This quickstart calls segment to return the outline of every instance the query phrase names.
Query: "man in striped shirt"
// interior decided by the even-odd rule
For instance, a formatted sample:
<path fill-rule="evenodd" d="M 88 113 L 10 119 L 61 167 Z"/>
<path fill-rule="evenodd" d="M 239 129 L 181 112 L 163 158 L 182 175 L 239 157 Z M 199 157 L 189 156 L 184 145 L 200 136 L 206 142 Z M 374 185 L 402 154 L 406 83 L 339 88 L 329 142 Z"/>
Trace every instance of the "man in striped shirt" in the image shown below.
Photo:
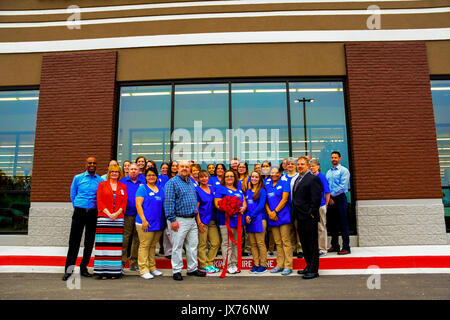
<path fill-rule="evenodd" d="M 169 180 L 164 187 L 165 194 L 164 203 L 164 208 L 166 217 L 170 226 L 171 239 L 173 244 L 171 261 L 174 280 L 183 280 L 181 273 L 183 262 L 182 254 L 183 244 L 185 245 L 187 262 L 187 275 L 203 277 L 207 273 L 199 272 L 197 264 L 198 229 L 197 223 L 195 218 L 198 212 L 197 195 L 192 181 L 189 177 L 190 169 L 190 161 L 181 160 L 179 163 L 177 176 Z"/>

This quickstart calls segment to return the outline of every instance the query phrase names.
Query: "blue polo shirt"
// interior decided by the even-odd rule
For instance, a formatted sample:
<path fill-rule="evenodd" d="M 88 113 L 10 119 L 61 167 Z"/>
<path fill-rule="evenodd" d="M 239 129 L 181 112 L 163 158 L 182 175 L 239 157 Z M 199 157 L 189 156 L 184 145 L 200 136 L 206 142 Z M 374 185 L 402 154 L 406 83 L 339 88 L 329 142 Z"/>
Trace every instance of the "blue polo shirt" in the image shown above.
<path fill-rule="evenodd" d="M 317 175 L 320 179 L 323 187 L 322 196 L 321 205 L 319 206 L 324 206 L 326 203 L 325 199 L 325 195 L 326 193 L 330 193 L 330 190 L 327 179 L 326 178 L 320 171 Z"/>
<path fill-rule="evenodd" d="M 341 165 L 339 165 L 334 168 L 329 169 L 326 174 L 326 178 L 328 182 L 331 193 L 331 196 L 336 196 L 343 193 L 348 192 L 350 176 L 349 170 Z"/>
<path fill-rule="evenodd" d="M 265 211 L 266 195 L 266 191 L 263 187 L 259 192 L 259 198 L 256 200 L 253 199 L 254 192 L 250 189 L 246 190 L 246 195 L 247 209 L 245 213 L 246 218 L 248 215 L 251 219 L 251 223 L 246 225 L 246 231 L 249 233 L 262 233 L 264 230 L 262 221 L 266 219 Z"/>
<path fill-rule="evenodd" d="M 283 196 L 283 193 L 286 192 L 290 193 L 290 180 L 282 178 L 288 177 L 283 175 L 277 182 L 274 187 L 272 180 L 269 184 L 264 185 L 267 193 L 267 202 L 271 211 L 275 210 L 281 201 Z M 277 222 L 267 217 L 268 225 L 271 226 L 280 226 L 286 224 L 291 223 L 291 209 L 289 203 L 286 204 L 277 215 L 278 219 Z"/>
<path fill-rule="evenodd" d="M 214 203 L 214 199 L 215 187 L 210 186 L 210 194 L 206 193 L 200 186 L 196 188 L 197 194 L 197 200 L 199 204 L 198 210 L 200 217 L 201 222 L 206 225 L 209 225 L 210 221 L 215 219 L 216 211 Z"/>
<path fill-rule="evenodd" d="M 79 174 L 74 177 L 71 187 L 70 192 L 71 201 L 73 205 L 73 207 L 77 207 L 87 209 L 92 209 L 97 207 L 97 203 L 96 200 L 98 184 L 103 180 L 97 173 L 92 176 L 86 171 Z"/>
<path fill-rule="evenodd" d="M 242 190 L 238 189 L 235 191 L 225 186 L 221 185 L 219 185 L 215 192 L 215 198 L 217 199 L 221 199 L 225 197 L 226 196 L 237 197 L 243 204 L 244 200 L 244 194 Z M 225 215 L 224 211 L 218 210 L 217 211 L 217 222 L 218 226 L 221 226 L 225 225 Z M 236 228 L 238 224 L 238 214 L 233 215 L 235 216 L 230 217 L 230 227 L 232 228 Z M 242 224 L 243 226 L 245 222 L 244 219 L 244 215 L 242 215 Z"/>
<path fill-rule="evenodd" d="M 168 180 L 169 180 L 168 175 L 159 174 L 158 177 L 158 188 L 164 188 L 164 187 Z M 144 183 L 146 183 L 145 181 Z"/>
<path fill-rule="evenodd" d="M 147 181 L 141 179 L 143 178 L 139 176 L 138 175 L 136 183 L 133 182 L 129 176 L 121 179 L 120 182 L 124 183 L 126 185 L 127 189 L 127 206 L 126 210 L 125 215 L 134 216 L 137 214 L 135 196 L 140 184 L 145 184 L 146 182 Z"/>
<path fill-rule="evenodd" d="M 218 177 L 214 176 L 210 177 L 208 181 L 208 185 L 211 186 L 217 187 L 221 185 L 221 183 Z"/>
<path fill-rule="evenodd" d="M 161 231 L 165 229 L 166 223 L 165 216 L 163 208 L 164 198 L 164 190 L 159 187 L 157 193 L 153 192 L 148 186 L 147 184 L 141 184 L 136 192 L 136 197 L 140 197 L 144 198 L 142 205 L 143 211 L 145 218 L 149 224 L 148 231 Z M 136 224 L 142 225 L 142 220 L 138 214 L 136 217 Z"/>

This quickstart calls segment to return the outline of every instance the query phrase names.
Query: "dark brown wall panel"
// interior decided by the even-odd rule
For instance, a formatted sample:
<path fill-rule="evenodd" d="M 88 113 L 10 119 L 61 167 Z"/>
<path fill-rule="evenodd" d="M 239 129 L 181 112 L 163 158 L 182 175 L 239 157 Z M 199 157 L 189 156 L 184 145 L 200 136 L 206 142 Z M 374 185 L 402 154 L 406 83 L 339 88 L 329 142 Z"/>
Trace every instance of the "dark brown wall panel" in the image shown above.
<path fill-rule="evenodd" d="M 83 52 L 48 54 L 43 55 L 40 86 L 40 93 L 37 118 L 31 197 L 32 202 L 65 202 L 70 201 L 69 191 L 73 176 L 85 170 L 85 161 L 88 156 L 96 156 L 99 173 L 103 174 L 113 153 L 115 123 L 116 77 L 117 51 L 100 51 L 98 52 Z"/>
<path fill-rule="evenodd" d="M 353 180 L 357 200 L 441 198 L 442 194 L 440 183 L 438 155 L 426 47 L 424 42 L 395 42 L 391 43 L 374 43 L 346 44 L 345 48 L 348 80 L 348 101 L 350 129 L 352 144 Z"/>

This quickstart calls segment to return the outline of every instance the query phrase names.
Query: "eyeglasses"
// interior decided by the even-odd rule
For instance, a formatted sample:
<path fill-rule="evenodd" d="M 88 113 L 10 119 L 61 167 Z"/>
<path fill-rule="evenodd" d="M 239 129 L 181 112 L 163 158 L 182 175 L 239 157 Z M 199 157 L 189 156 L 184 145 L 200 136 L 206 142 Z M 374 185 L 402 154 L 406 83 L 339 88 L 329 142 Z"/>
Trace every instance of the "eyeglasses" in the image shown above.
<path fill-rule="evenodd" d="M 86 162 L 89 164 L 96 164 L 96 162 Z"/>

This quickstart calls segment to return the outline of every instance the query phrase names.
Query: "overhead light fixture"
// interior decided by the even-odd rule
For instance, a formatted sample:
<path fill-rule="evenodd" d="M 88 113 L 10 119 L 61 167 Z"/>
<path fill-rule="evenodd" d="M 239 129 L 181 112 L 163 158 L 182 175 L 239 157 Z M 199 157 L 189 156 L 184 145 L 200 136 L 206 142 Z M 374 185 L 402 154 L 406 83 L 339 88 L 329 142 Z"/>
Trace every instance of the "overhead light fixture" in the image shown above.
<path fill-rule="evenodd" d="M 445 91 L 450 90 L 450 87 L 432 87 L 431 90 L 434 91 Z"/>

